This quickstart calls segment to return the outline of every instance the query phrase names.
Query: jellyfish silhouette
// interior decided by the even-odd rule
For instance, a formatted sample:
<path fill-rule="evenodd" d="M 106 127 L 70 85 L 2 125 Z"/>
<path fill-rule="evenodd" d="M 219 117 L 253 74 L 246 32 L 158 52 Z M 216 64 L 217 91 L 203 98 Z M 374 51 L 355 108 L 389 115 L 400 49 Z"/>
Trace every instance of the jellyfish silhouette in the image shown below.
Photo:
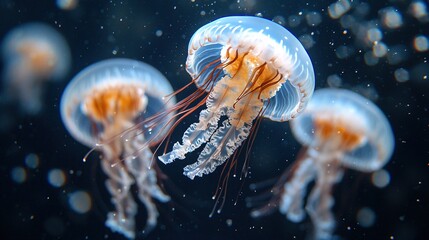
<path fill-rule="evenodd" d="M 136 122 L 140 122 L 175 103 L 175 98 L 170 98 L 168 102 L 163 100 L 164 96 L 171 93 L 172 89 L 166 78 L 154 68 L 142 62 L 125 59 L 115 59 L 102 61 L 94 64 L 81 71 L 69 84 L 63 94 L 61 101 L 61 115 L 66 128 L 75 139 L 88 147 L 92 147 L 97 144 L 98 148 L 102 153 L 102 168 L 109 178 L 106 182 L 106 186 L 112 197 L 112 202 L 115 206 L 115 211 L 108 214 L 106 224 L 112 231 L 116 231 L 130 238 L 135 238 L 135 222 L 134 218 L 137 212 L 137 205 L 134 200 L 131 191 L 131 186 L 136 183 L 138 190 L 138 197 L 145 206 L 147 211 L 145 234 L 157 225 L 158 212 L 153 199 L 166 203 L 170 198 L 161 188 L 157 182 L 157 174 L 154 167 L 153 155 L 147 143 L 153 144 L 159 141 L 168 129 L 170 119 L 164 118 L 163 128 L 157 128 L 147 129 L 143 126 L 136 127 Z"/>
<path fill-rule="evenodd" d="M 394 138 L 389 122 L 379 108 L 369 100 L 349 90 L 331 89 L 322 89 L 315 92 L 307 107 L 302 114 L 291 122 L 292 132 L 296 138 L 304 147 L 295 163 L 284 175 L 273 190 L 274 195 L 269 204 L 252 212 L 252 216 L 256 217 L 264 215 L 278 207 L 280 212 L 286 215 L 290 221 L 299 222 L 303 220 L 305 213 L 303 208 L 306 188 L 311 181 L 316 181 L 310 192 L 305 207 L 314 225 L 314 239 L 332 239 L 335 223 L 331 208 L 334 203 L 332 192 L 333 185 L 341 180 L 345 168 L 366 172 L 370 172 L 380 169 L 390 160 L 394 147 Z"/>
<path fill-rule="evenodd" d="M 24 113 L 32 114 L 36 114 L 43 108 L 42 99 L 44 83 L 49 80 L 57 81 L 63 79 L 70 67 L 71 60 L 69 47 L 65 39 L 54 28 L 42 23 L 28 23 L 15 28 L 7 34 L 2 44 L 2 52 L 5 65 L 5 69 L 3 73 L 4 87 L 3 97 L 9 100 L 18 102 L 21 109 Z"/>
<path fill-rule="evenodd" d="M 206 143 L 196 162 L 184 168 L 184 174 L 191 179 L 211 173 L 233 155 L 237 153 L 237 149 L 256 129 L 253 121 L 259 117 L 263 117 L 276 121 L 286 121 L 295 117 L 304 109 L 314 90 L 314 74 L 312 64 L 307 53 L 301 44 L 291 33 L 281 26 L 271 21 L 258 17 L 245 16 L 223 17 L 198 29 L 192 37 L 188 46 L 188 55 L 186 63 L 186 69 L 193 79 L 187 86 L 195 84 L 198 88 L 195 92 L 175 105 L 174 109 L 183 114 L 179 121 L 205 104 L 207 108 L 201 111 L 199 117 L 199 122 L 191 124 L 183 134 L 182 143 L 176 142 L 171 151 L 158 158 L 165 164 L 172 162 L 176 159 L 185 159 L 186 154 L 195 150 Z M 193 107 L 189 106 L 198 99 L 201 99 Z"/>

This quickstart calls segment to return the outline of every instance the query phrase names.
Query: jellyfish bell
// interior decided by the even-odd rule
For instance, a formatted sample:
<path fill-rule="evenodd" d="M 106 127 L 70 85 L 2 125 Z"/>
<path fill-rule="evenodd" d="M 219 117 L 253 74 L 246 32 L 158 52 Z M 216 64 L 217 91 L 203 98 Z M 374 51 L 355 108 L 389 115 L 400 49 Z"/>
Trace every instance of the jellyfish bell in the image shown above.
<path fill-rule="evenodd" d="M 119 58 L 98 62 L 80 72 L 69 84 L 63 94 L 61 104 L 61 114 L 66 126 L 75 139 L 90 147 L 103 143 L 100 138 L 104 128 L 111 123 L 117 124 L 125 122 L 127 126 L 122 126 L 110 136 L 103 137 L 108 139 L 123 132 L 138 123 L 164 109 L 172 107 L 176 101 L 174 96 L 168 99 L 164 97 L 172 92 L 172 88 L 167 79 L 158 70 L 143 62 Z M 169 113 L 162 120 L 158 127 L 148 128 L 144 124 L 135 127 L 141 127 L 145 138 L 152 144 L 158 142 L 167 131 L 171 124 L 168 120 L 174 113 Z M 89 120 L 97 122 L 92 124 Z M 163 128 L 159 127 L 167 125 Z"/>
<path fill-rule="evenodd" d="M 394 146 L 394 140 L 392 131 L 389 122 L 379 108 L 369 100 L 353 92 L 346 90 L 323 89 L 317 91 L 317 103 L 312 100 L 300 117 L 291 122 L 291 128 L 294 135 L 301 144 L 317 149 L 319 152 L 323 152 L 324 148 L 330 153 L 335 151 L 340 154 L 341 164 L 348 168 L 350 168 L 360 171 L 371 172 L 382 168 L 389 160 L 393 152 Z"/>
<path fill-rule="evenodd" d="M 186 116 L 204 104 L 208 107 L 200 112 L 199 122 L 191 124 L 184 134 L 181 143 L 175 143 L 171 151 L 158 158 L 164 163 L 170 163 L 176 159 L 184 159 L 186 154 L 193 151 L 206 143 L 196 162 L 184 168 L 184 174 L 192 179 L 213 172 L 216 168 L 230 158 L 255 129 L 254 120 L 259 117 L 264 117 L 274 121 L 287 121 L 297 116 L 305 107 L 313 92 L 314 86 L 314 74 L 311 61 L 306 51 L 297 38 L 281 26 L 271 21 L 258 17 L 242 16 L 220 18 L 202 27 L 192 36 L 188 48 L 188 57 L 186 63 L 186 68 L 198 88 L 196 92 L 179 103 L 175 109 Z M 190 108 L 190 103 L 202 98 L 194 107 Z M 218 124 L 225 117 L 222 123 Z"/>
<path fill-rule="evenodd" d="M 171 112 L 162 119 L 158 119 L 161 127 L 150 128 L 138 123 L 164 109 L 169 108 L 176 102 L 174 96 L 167 101 L 164 97 L 172 92 L 172 88 L 166 78 L 157 70 L 151 66 L 142 62 L 126 59 L 112 59 L 96 63 L 82 70 L 67 86 L 61 98 L 61 116 L 67 130 L 76 140 L 89 147 L 94 147 L 102 153 L 102 165 L 104 172 L 110 177 L 106 181 L 106 186 L 112 197 L 112 202 L 115 206 L 115 211 L 108 213 L 106 224 L 112 231 L 116 231 L 129 238 L 135 238 L 135 222 L 134 218 L 137 213 L 137 205 L 131 192 L 131 185 L 137 185 L 139 199 L 145 206 L 147 211 L 146 232 L 155 227 L 157 223 L 158 211 L 153 200 L 155 199 L 161 202 L 166 202 L 171 199 L 162 189 L 157 182 L 157 175 L 156 168 L 153 168 L 153 154 L 149 147 L 163 138 L 171 124 L 171 119 L 174 112 Z"/>
<path fill-rule="evenodd" d="M 315 92 L 312 99 L 302 114 L 291 122 L 292 131 L 296 139 L 304 146 L 295 162 L 280 179 L 272 191 L 274 194 L 272 200 L 265 207 L 252 211 L 252 216 L 257 217 L 271 212 L 273 208 L 278 207 L 280 212 L 286 215 L 288 219 L 294 222 L 301 222 L 305 216 L 304 205 L 305 193 L 309 183 L 314 180 L 315 184 L 311 189 L 305 205 L 305 209 L 309 215 L 314 226 L 314 239 L 332 239 L 335 226 L 335 222 L 331 209 L 335 201 L 332 195 L 333 185 L 341 181 L 345 167 L 359 171 L 368 172 L 379 170 L 389 161 L 394 149 L 394 139 L 391 127 L 385 116 L 379 108 L 369 100 L 349 90 L 331 89 L 322 89 Z"/>
<path fill-rule="evenodd" d="M 55 80 L 63 78 L 70 67 L 70 51 L 67 43 L 63 36 L 53 28 L 43 23 L 27 23 L 14 29 L 6 35 L 2 45 L 3 57 L 6 62 L 10 62 L 7 60 L 18 61 L 26 67 L 38 77 L 42 77 Z"/>
<path fill-rule="evenodd" d="M 2 53 L 5 65 L 5 69 L 3 75 L 6 93 L 11 98 L 17 98 L 24 111 L 30 113 L 38 113 L 42 107 L 42 102 L 41 97 L 43 90 L 43 83 L 48 80 L 62 80 L 67 73 L 70 67 L 71 60 L 69 47 L 65 39 L 53 28 L 43 23 L 28 23 L 17 27 L 8 33 L 2 43 Z"/>

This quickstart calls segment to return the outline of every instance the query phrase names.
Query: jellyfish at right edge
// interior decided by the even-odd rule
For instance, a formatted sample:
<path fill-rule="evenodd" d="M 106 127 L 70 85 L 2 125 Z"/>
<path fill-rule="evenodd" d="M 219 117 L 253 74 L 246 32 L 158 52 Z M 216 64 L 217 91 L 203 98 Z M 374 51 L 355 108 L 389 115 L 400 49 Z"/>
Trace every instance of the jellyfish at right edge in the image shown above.
<path fill-rule="evenodd" d="M 68 72 L 71 64 L 71 56 L 69 47 L 66 40 L 58 31 L 46 24 L 34 22 L 21 25 L 11 30 L 5 37 L 2 43 L 2 53 L 5 65 L 3 75 L 3 86 L 4 91 L 2 97 L 11 102 L 17 102 L 22 112 L 33 115 L 39 113 L 43 106 L 42 99 L 46 81 L 58 81 L 63 79 Z"/>
<path fill-rule="evenodd" d="M 189 42 L 186 69 L 193 79 L 189 85 L 194 83 L 198 88 L 195 92 L 177 104 L 174 109 L 186 116 L 190 114 L 205 104 L 207 108 L 200 112 L 199 121 L 190 125 L 183 135 L 182 142 L 176 142 L 171 151 L 159 157 L 160 161 L 166 164 L 172 162 L 176 159 L 185 159 L 185 155 L 195 150 L 205 144 L 196 162 L 185 167 L 184 174 L 191 179 L 211 173 L 232 156 L 231 165 L 234 165 L 237 150 L 249 136 L 254 137 L 255 126 L 254 121 L 263 117 L 275 121 L 287 121 L 297 116 L 304 109 L 314 90 L 314 73 L 311 60 L 301 43 L 295 36 L 279 24 L 263 18 L 250 16 L 232 16 L 218 19 L 205 25 L 196 31 Z M 203 99 L 191 107 L 191 103 L 201 98 Z"/>
<path fill-rule="evenodd" d="M 167 202 L 171 199 L 163 190 L 158 182 L 158 170 L 155 165 L 153 153 L 149 147 L 153 146 L 166 134 L 173 118 L 174 112 L 160 120 L 163 127 L 148 128 L 144 125 L 136 124 L 175 104 L 175 97 L 165 98 L 165 96 L 172 93 L 172 88 L 166 78 L 157 70 L 151 66 L 142 62 L 126 59 L 113 59 L 99 62 L 86 68 L 73 78 L 66 88 L 61 99 L 61 114 L 63 122 L 70 134 L 78 141 L 85 145 L 102 152 L 101 158 L 103 171 L 107 174 L 106 186 L 116 209 L 108 214 L 106 224 L 112 231 L 118 232 L 131 239 L 135 239 L 135 216 L 137 212 L 137 204 L 134 199 L 131 186 L 136 184 L 140 201 L 145 205 L 147 213 L 146 226 L 143 231 L 145 235 L 156 226 L 159 213 L 154 201 Z"/>
<path fill-rule="evenodd" d="M 270 202 L 262 208 L 252 211 L 251 216 L 258 217 L 266 214 L 277 208 L 292 222 L 301 222 L 305 216 L 304 205 L 305 193 L 309 183 L 314 181 L 315 185 L 311 189 L 305 205 L 305 209 L 309 215 L 314 227 L 313 238 L 318 240 L 327 239 L 332 239 L 335 226 L 335 221 L 331 208 L 335 202 L 332 195 L 333 185 L 341 181 L 344 169 L 348 168 L 364 172 L 371 172 L 380 169 L 389 161 L 394 149 L 394 136 L 388 120 L 379 108 L 369 100 L 349 90 L 331 89 L 322 89 L 315 92 L 307 107 L 300 116 L 291 122 L 291 128 L 295 137 L 304 147 L 295 162 L 283 175 L 272 191 L 273 196 Z"/>

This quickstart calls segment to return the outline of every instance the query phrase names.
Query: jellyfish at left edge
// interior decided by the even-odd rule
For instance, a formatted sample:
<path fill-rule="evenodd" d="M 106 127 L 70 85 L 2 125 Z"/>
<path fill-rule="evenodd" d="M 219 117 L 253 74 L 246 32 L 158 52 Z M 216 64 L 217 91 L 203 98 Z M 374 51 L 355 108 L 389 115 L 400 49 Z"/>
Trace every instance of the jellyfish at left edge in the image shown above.
<path fill-rule="evenodd" d="M 137 213 L 137 204 L 133 198 L 131 187 L 134 183 L 138 190 L 138 197 L 147 210 L 146 226 L 143 231 L 145 235 L 156 226 L 159 213 L 154 201 L 167 202 L 171 199 L 159 184 L 153 153 L 150 148 L 159 141 L 168 130 L 174 113 L 172 112 L 160 119 L 162 127 L 147 128 L 144 124 L 137 124 L 165 109 L 170 107 L 176 102 L 174 97 L 164 98 L 172 92 L 172 88 L 166 78 L 157 70 L 151 66 L 142 62 L 128 59 L 112 59 L 98 62 L 86 68 L 73 78 L 66 88 L 61 99 L 61 114 L 64 124 L 71 135 L 82 144 L 100 151 L 101 155 L 102 168 L 107 175 L 106 186 L 111 195 L 115 210 L 108 213 L 106 224 L 112 231 L 118 232 L 131 239 L 135 238 L 136 234 L 135 217 Z"/>
<path fill-rule="evenodd" d="M 333 185 L 341 181 L 346 168 L 364 172 L 372 172 L 380 169 L 389 161 L 394 149 L 394 136 L 390 125 L 386 117 L 380 109 L 369 100 L 360 95 L 348 90 L 330 88 L 317 90 L 303 113 L 291 122 L 291 129 L 296 139 L 304 146 L 292 166 L 288 168 L 275 186 L 270 192 L 272 199 L 263 207 L 252 211 L 251 216 L 258 217 L 267 214 L 278 208 L 291 222 L 300 222 L 305 218 L 304 202 L 306 198 L 305 211 L 309 214 L 314 228 L 311 238 L 318 240 L 335 239 L 334 233 L 335 221 L 331 208 L 335 201 L 332 195 Z M 311 182 L 315 182 L 307 198 L 306 191 Z"/>
<path fill-rule="evenodd" d="M 37 22 L 31 22 L 16 27 L 6 34 L 1 46 L 4 64 L 3 79 L 3 90 L 2 95 L 3 101 L 16 102 L 23 113 L 33 115 L 39 113 L 43 107 L 43 93 L 47 81 L 58 81 L 64 79 L 69 70 L 71 62 L 70 50 L 67 41 L 57 30 L 46 24 Z"/>
<path fill-rule="evenodd" d="M 237 150 L 249 136 L 253 137 L 258 124 L 263 117 L 275 121 L 287 121 L 295 117 L 304 109 L 314 90 L 314 72 L 310 58 L 302 45 L 296 37 L 279 24 L 263 18 L 248 16 L 232 16 L 218 19 L 205 25 L 196 31 L 189 42 L 186 69 L 193 79 L 186 87 L 194 84 L 198 87 L 195 92 L 176 104 L 173 109 L 183 114 L 179 121 L 205 104 L 206 108 L 200 112 L 199 121 L 190 125 L 183 135 L 182 142 L 175 143 L 171 151 L 158 158 L 165 164 L 172 162 L 176 159 L 185 159 L 186 154 L 195 150 L 205 144 L 196 162 L 184 168 L 184 174 L 191 179 L 210 173 L 232 156 L 230 170 L 235 166 Z M 252 123 L 257 119 L 256 125 Z"/>

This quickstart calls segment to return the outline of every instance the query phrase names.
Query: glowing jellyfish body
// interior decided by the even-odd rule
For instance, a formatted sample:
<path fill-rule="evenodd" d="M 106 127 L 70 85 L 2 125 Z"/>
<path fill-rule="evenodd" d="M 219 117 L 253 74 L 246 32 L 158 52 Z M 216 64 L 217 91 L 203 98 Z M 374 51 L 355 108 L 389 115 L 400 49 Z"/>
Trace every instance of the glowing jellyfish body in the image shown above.
<path fill-rule="evenodd" d="M 47 80 L 58 80 L 63 78 L 68 72 L 70 65 L 70 51 L 67 42 L 56 30 L 49 26 L 41 23 L 30 23 L 17 27 L 7 34 L 2 44 L 2 52 L 5 65 L 5 70 L 3 75 L 7 97 L 18 101 L 23 111 L 32 114 L 38 113 L 42 107 L 42 101 L 43 83 Z"/>
<path fill-rule="evenodd" d="M 301 221 L 305 215 L 303 208 L 306 188 L 310 181 L 315 181 L 315 185 L 310 191 L 305 208 L 310 216 L 315 228 L 314 235 L 315 239 L 331 239 L 335 225 L 334 217 L 330 209 L 333 205 L 332 189 L 333 185 L 341 180 L 344 168 L 350 168 L 360 171 L 369 172 L 377 170 L 383 167 L 391 157 L 394 147 L 394 138 L 389 122 L 381 111 L 369 100 L 357 94 L 347 90 L 331 89 L 323 89 L 315 92 L 312 99 L 301 115 L 291 122 L 292 131 L 297 140 L 304 145 L 305 149 L 292 167 L 293 171 L 288 173 L 288 178 L 278 183 L 279 195 L 274 198 L 279 203 L 270 203 L 271 207 L 278 206 L 280 211 L 285 214 L 289 220 L 296 222 Z M 252 212 L 253 217 L 264 214 L 270 207 L 266 207 Z"/>
<path fill-rule="evenodd" d="M 155 163 L 153 155 L 147 143 L 157 143 L 165 133 L 169 125 L 167 116 L 163 121 L 164 128 L 147 129 L 143 126 L 134 124 L 151 116 L 175 103 L 175 98 L 166 103 L 162 98 L 173 90 L 165 77 L 153 67 L 141 62 L 124 59 L 102 61 L 92 65 L 83 70 L 69 83 L 61 99 L 61 116 L 66 127 L 72 136 L 80 142 L 90 147 L 94 146 L 100 142 L 99 147 L 102 153 L 102 168 L 109 178 L 106 182 L 106 186 L 112 197 L 112 202 L 115 206 L 115 211 L 108 214 L 106 225 L 113 230 L 121 233 L 129 238 L 135 238 L 135 222 L 134 217 L 137 212 L 137 205 L 134 200 L 131 191 L 131 185 L 136 184 L 138 189 L 138 196 L 146 208 L 148 217 L 144 233 L 156 226 L 158 213 L 153 199 L 163 202 L 169 201 L 170 197 L 164 193 L 157 183 L 157 176 L 155 170 L 151 165 Z"/>
<path fill-rule="evenodd" d="M 303 109 L 313 93 L 314 85 L 314 74 L 312 64 L 309 57 L 300 42 L 289 32 L 281 26 L 271 21 L 259 17 L 241 16 L 221 18 L 202 27 L 195 33 L 189 43 L 186 67 L 198 89 L 194 95 L 180 103 L 184 105 L 207 92 L 208 94 L 197 106 L 201 106 L 205 104 L 207 108 L 200 112 L 199 123 L 193 123 L 185 132 L 182 139 L 182 143 L 175 143 L 171 152 L 159 157 L 162 162 L 169 163 L 177 159 L 184 159 L 186 154 L 195 150 L 203 144 L 207 143 L 195 163 L 184 167 L 184 174 L 190 178 L 213 172 L 217 167 L 226 161 L 252 132 L 252 122 L 258 117 L 265 117 L 275 121 L 287 121 L 298 115 Z M 183 112 L 196 110 L 191 109 L 181 108 Z M 218 124 L 221 118 L 226 118 L 219 127 Z"/>

